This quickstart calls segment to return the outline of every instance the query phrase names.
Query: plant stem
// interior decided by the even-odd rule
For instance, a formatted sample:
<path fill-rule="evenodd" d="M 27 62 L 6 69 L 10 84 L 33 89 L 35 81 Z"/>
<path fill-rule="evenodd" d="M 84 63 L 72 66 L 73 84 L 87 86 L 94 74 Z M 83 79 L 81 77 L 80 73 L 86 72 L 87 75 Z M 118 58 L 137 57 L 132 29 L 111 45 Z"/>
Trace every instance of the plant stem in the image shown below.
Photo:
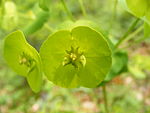
<path fill-rule="evenodd" d="M 80 5 L 83 16 L 85 16 L 86 18 L 87 14 L 85 8 L 83 4 L 83 0 L 78 0 Z"/>
<path fill-rule="evenodd" d="M 127 42 L 129 40 L 136 35 L 143 30 L 143 26 L 140 26 L 139 28 L 129 35 L 126 39 Z"/>
<path fill-rule="evenodd" d="M 106 85 L 102 86 L 102 89 L 104 100 L 105 112 L 108 113 L 109 113 L 108 107 L 107 94 L 106 90 L 106 86 L 104 86 Z"/>
<path fill-rule="evenodd" d="M 128 36 L 127 40 L 129 40 L 133 37 L 134 37 L 143 30 L 143 26 L 139 27 L 138 29 Z M 129 44 L 122 48 L 128 48 L 134 44 L 137 44 L 139 40 L 140 42 L 142 38 L 141 39 L 135 40 L 135 41 L 131 43 L 127 43 Z"/>
<path fill-rule="evenodd" d="M 73 21 L 74 21 L 73 15 L 72 14 L 68 8 L 64 0 L 61 0 L 61 2 L 69 18 Z"/>
<path fill-rule="evenodd" d="M 113 15 L 114 20 L 115 19 L 117 15 L 117 10 L 118 0 L 115 0 L 114 2 Z"/>
<path fill-rule="evenodd" d="M 26 26 L 24 26 L 26 27 L 22 29 L 25 34 L 26 35 L 30 35 L 41 29 L 48 20 L 50 14 L 48 13 L 50 12 L 40 11 L 39 11 L 37 15 L 37 16 L 36 20 L 33 20 L 35 21 L 30 24 Z"/>
<path fill-rule="evenodd" d="M 113 14 L 111 18 L 110 24 L 109 33 L 111 31 L 117 16 L 117 10 L 118 0 L 114 0 L 114 4 L 112 14 Z"/>
<path fill-rule="evenodd" d="M 125 31 L 125 33 L 117 43 L 115 46 L 115 48 L 118 48 L 119 47 L 121 43 L 123 43 L 126 38 L 127 38 L 130 33 L 135 27 L 139 21 L 141 19 L 137 18 L 131 25 L 127 31 L 126 33 Z"/>

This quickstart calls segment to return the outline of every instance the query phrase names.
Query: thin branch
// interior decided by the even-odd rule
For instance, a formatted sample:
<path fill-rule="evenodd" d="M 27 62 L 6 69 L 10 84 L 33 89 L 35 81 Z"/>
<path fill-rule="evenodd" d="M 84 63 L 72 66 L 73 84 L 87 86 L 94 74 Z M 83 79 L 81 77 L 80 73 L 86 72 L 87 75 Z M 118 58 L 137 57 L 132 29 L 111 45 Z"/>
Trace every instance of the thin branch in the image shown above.
<path fill-rule="evenodd" d="M 61 0 L 61 2 L 69 18 L 73 21 L 74 21 L 74 20 L 73 16 L 71 12 L 68 8 L 64 0 Z"/>
<path fill-rule="evenodd" d="M 125 33 L 120 39 L 115 46 L 115 48 L 118 48 L 119 47 L 121 43 L 123 43 L 126 38 L 127 38 L 130 33 L 135 27 L 140 20 L 138 17 L 132 24 L 127 31 L 126 33 L 125 31 Z"/>
<path fill-rule="evenodd" d="M 107 94 L 106 90 L 106 86 L 104 86 L 106 85 L 102 86 L 102 89 L 104 100 L 105 112 L 108 113 L 109 113 L 108 106 Z"/>
<path fill-rule="evenodd" d="M 83 3 L 83 0 L 79 0 L 79 2 L 83 16 L 85 16 L 86 18 L 87 14 Z"/>

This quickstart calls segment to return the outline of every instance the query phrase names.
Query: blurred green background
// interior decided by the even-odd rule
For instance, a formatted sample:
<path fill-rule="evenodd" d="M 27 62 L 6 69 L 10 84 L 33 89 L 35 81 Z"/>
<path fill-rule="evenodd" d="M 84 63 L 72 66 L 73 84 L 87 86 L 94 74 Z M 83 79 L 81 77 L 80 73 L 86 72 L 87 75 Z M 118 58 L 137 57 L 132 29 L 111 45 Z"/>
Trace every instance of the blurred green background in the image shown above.
<path fill-rule="evenodd" d="M 51 0 L 49 6 L 51 10 L 47 13 L 39 8 L 37 0 L 0 0 L 0 113 L 105 113 L 104 104 L 104 99 L 102 93 L 102 88 L 100 87 L 92 89 L 85 88 L 71 89 L 67 89 L 59 87 L 54 85 L 50 82 L 45 79 L 44 82 L 43 87 L 41 92 L 37 94 L 33 93 L 29 87 L 24 77 L 19 76 L 8 67 L 3 58 L 3 41 L 4 37 L 13 31 L 20 29 L 24 31 L 26 36 L 29 43 L 39 50 L 41 44 L 52 32 L 55 29 L 64 21 L 69 20 L 69 19 L 60 0 Z M 110 113 L 150 113 L 150 39 L 147 39 L 139 43 L 137 40 L 143 37 L 143 29 L 139 32 L 135 34 L 133 38 L 128 41 L 121 46 L 122 50 L 127 52 L 129 57 L 128 70 L 127 72 L 123 73 L 116 77 L 110 82 L 107 85 L 108 106 Z M 68 7 L 71 12 L 76 20 L 81 19 L 88 19 L 93 21 L 99 25 L 104 31 L 107 36 L 115 43 L 126 31 L 131 24 L 135 17 L 124 10 L 119 3 L 115 2 L 118 0 L 83 0 L 83 4 L 86 10 L 87 15 L 85 17 L 82 13 L 79 2 L 78 0 L 65 0 Z M 144 23 L 141 21 L 138 26 L 140 26 Z"/>

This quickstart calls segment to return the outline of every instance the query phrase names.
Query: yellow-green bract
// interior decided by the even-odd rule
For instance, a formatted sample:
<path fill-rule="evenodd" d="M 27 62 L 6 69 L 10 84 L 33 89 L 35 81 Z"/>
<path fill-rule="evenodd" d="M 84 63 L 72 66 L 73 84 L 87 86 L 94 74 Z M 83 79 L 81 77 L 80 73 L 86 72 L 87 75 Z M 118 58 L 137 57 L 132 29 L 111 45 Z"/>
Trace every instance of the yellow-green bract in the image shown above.
<path fill-rule="evenodd" d="M 29 84 L 31 88 L 34 92 L 38 92 L 41 88 L 42 82 L 41 60 L 39 55 L 37 51 L 30 45 L 27 42 L 25 38 L 23 33 L 21 31 L 17 31 L 12 33 L 5 38 L 4 45 L 4 56 L 8 64 L 16 73 L 25 77 L 26 77 Z"/>
<path fill-rule="evenodd" d="M 147 12 L 148 14 L 148 8 L 149 10 L 148 6 L 149 8 L 148 4 L 148 0 L 126 0 L 127 4 L 129 8 L 135 16 L 140 17 L 146 16 L 145 15 Z"/>
<path fill-rule="evenodd" d="M 126 9 L 130 11 L 129 12 L 133 14 L 135 16 L 140 18 L 143 17 L 141 18 L 145 17 L 144 18 L 150 25 L 150 1 L 148 0 L 121 0 L 119 1 L 123 1 L 125 2 L 121 2 L 125 4 L 125 7 L 126 5 L 128 9 Z"/>
<path fill-rule="evenodd" d="M 150 34 L 149 30 L 150 32 L 150 0 L 119 0 L 120 2 L 126 10 L 135 16 L 139 18 L 140 18 L 145 21 L 144 28 L 144 32 L 145 38 L 143 39 L 148 38 L 149 38 Z"/>
<path fill-rule="evenodd" d="M 112 59 L 112 66 L 110 71 L 105 78 L 105 80 L 100 84 L 98 85 L 100 86 L 104 85 L 120 74 L 127 71 L 128 70 L 127 66 L 128 62 L 128 57 L 127 52 L 126 52 L 122 50 L 118 50 L 114 52 L 112 56 L 113 56 Z"/>
<path fill-rule="evenodd" d="M 53 83 L 62 87 L 73 88 L 81 86 L 88 87 L 90 88 L 95 87 L 104 80 L 105 77 L 110 69 L 112 60 L 111 55 L 111 51 L 107 42 L 102 34 L 93 27 L 91 27 L 85 22 L 77 22 L 71 26 L 70 24 L 68 28 L 61 28 L 63 29 L 57 31 L 48 37 L 48 38 L 43 44 L 40 50 L 40 54 L 42 59 L 44 72 L 48 79 L 53 82 Z M 65 26 L 67 25 L 62 25 Z"/>

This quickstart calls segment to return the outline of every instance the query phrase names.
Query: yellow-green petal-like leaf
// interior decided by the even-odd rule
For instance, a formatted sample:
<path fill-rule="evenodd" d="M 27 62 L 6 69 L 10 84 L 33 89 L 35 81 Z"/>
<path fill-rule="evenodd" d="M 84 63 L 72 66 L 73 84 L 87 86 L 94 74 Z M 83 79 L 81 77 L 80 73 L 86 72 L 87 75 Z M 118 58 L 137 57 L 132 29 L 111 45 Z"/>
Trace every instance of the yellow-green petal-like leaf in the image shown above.
<path fill-rule="evenodd" d="M 131 11 L 133 15 L 138 16 L 136 17 L 141 17 L 145 16 L 146 12 L 147 12 L 148 4 L 148 0 L 126 0 L 128 7 Z"/>
<path fill-rule="evenodd" d="M 144 25 L 144 36 L 145 38 L 143 39 L 150 38 L 150 25 L 149 24 L 145 22 Z"/>
<path fill-rule="evenodd" d="M 128 62 L 128 56 L 126 52 L 124 51 L 122 51 L 118 50 L 120 51 L 115 51 L 112 56 L 112 65 L 111 69 L 105 78 L 105 79 L 101 84 L 97 85 L 100 86 L 104 85 L 110 81 L 118 75 L 122 73 L 127 71 L 128 70 L 127 66 Z"/>
<path fill-rule="evenodd" d="M 148 21 L 150 25 L 150 1 L 148 1 L 148 6 L 146 14 L 146 18 Z"/>
<path fill-rule="evenodd" d="M 4 56 L 8 64 L 16 73 L 25 77 L 26 77 L 29 84 L 31 88 L 34 92 L 38 92 L 40 90 L 42 83 L 42 76 L 41 65 L 41 61 L 40 57 L 38 53 L 32 46 L 28 44 L 25 38 L 23 33 L 21 31 L 17 31 L 12 33 L 5 38 L 4 45 Z"/>
<path fill-rule="evenodd" d="M 73 28 L 72 32 L 73 38 L 74 36 L 77 41 L 77 43 L 84 52 L 84 53 L 86 60 L 86 65 L 79 70 L 79 74 L 78 74 L 80 79 L 80 83 L 82 86 L 89 87 L 94 87 L 98 85 L 99 83 L 103 81 L 109 70 L 111 65 L 111 52 L 109 46 L 108 48 L 108 44 L 102 35 L 101 35 L 96 31 L 93 29 L 86 26 L 80 26 L 80 25 Z"/>
<path fill-rule="evenodd" d="M 59 65 L 61 66 L 56 69 L 54 75 L 55 73 L 55 77 L 53 79 L 54 83 L 62 87 L 73 88 L 78 86 L 79 79 L 77 73 L 77 69 L 72 66 L 73 65 L 68 65 L 64 67 L 65 66 Z"/>
<path fill-rule="evenodd" d="M 67 28 L 63 30 L 62 29 L 54 33 L 50 36 L 48 38 L 43 44 L 40 50 L 40 54 L 43 62 L 43 66 L 45 74 L 49 80 L 53 82 L 55 84 L 64 87 L 71 88 L 80 86 L 91 87 L 96 87 L 99 83 L 103 81 L 109 70 L 111 66 L 111 52 L 108 43 L 101 33 L 90 26 L 86 25 L 80 24 L 75 23 L 72 27 Z"/>

